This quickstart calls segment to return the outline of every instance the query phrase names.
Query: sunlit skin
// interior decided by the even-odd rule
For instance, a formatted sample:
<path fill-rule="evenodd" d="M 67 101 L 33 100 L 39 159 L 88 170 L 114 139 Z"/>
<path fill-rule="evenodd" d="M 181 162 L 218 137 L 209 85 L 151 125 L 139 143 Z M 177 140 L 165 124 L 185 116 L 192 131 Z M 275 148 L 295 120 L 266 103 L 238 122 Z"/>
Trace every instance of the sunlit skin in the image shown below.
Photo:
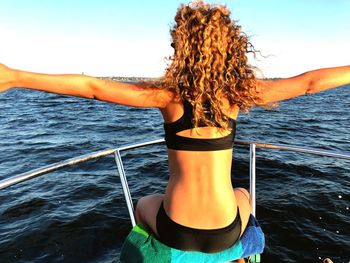
<path fill-rule="evenodd" d="M 183 101 L 187 95 L 200 106 L 203 99 L 210 97 L 215 103 L 215 115 L 237 119 L 239 112 L 254 105 L 250 105 L 257 97 L 256 104 L 260 106 L 345 85 L 350 83 L 350 66 L 326 68 L 309 71 L 294 77 L 275 80 L 264 80 L 254 79 L 253 73 L 250 80 L 241 80 L 241 76 L 235 77 L 240 80 L 236 83 L 232 78 L 222 73 L 217 79 L 212 80 L 208 70 L 206 79 L 209 84 L 213 81 L 215 89 L 210 91 L 215 95 L 204 92 L 203 97 L 197 96 L 202 88 L 211 85 L 204 85 L 202 79 L 198 77 L 198 82 L 193 80 L 193 92 L 189 84 L 183 91 L 178 87 L 161 86 L 159 82 L 123 83 L 99 79 L 83 75 L 63 74 L 59 75 L 35 73 L 9 68 L 4 65 L 0 64 L 0 93 L 14 87 L 25 88 L 66 95 L 100 100 L 107 102 L 135 107 L 158 108 L 162 114 L 164 122 L 169 123 L 174 122 L 182 116 L 184 110 Z M 232 187 L 231 177 L 232 149 L 213 151 L 185 151 L 168 149 L 169 173 L 169 180 L 165 193 L 142 198 L 137 205 L 136 215 L 138 223 L 142 223 L 157 235 L 156 224 L 156 217 L 160 204 L 164 201 L 165 210 L 171 219 L 178 223 L 189 227 L 201 229 L 213 229 L 225 227 L 235 219 L 238 205 L 242 222 L 242 234 L 246 226 L 251 212 L 248 192 L 243 189 L 236 189 Z M 218 138 L 225 135 L 230 131 L 219 127 L 209 126 L 182 131 L 180 135 L 189 137 L 202 138 Z M 230 89 L 221 94 L 219 85 L 215 85 L 221 81 L 225 83 L 233 83 L 234 87 L 228 87 L 238 93 L 237 98 L 228 93 Z M 244 63 L 231 71 L 236 74 L 240 67 L 249 72 Z M 186 80 L 191 85 L 191 75 L 186 70 L 183 74 L 190 77 Z M 203 62 L 198 73 L 207 70 Z M 220 60 L 224 55 L 214 61 L 218 68 Z M 218 91 L 221 95 L 217 101 L 214 97 Z M 228 60 L 224 62 L 226 68 L 233 68 L 228 64 Z M 187 64 L 174 60 L 174 63 L 181 63 L 187 68 Z M 196 61 L 192 61 L 195 70 L 197 67 Z M 246 100 L 248 101 L 246 105 L 238 104 Z M 249 84 L 249 89 L 243 83 Z M 167 73 L 167 80 L 171 79 Z"/>
<path fill-rule="evenodd" d="M 169 150 L 169 156 L 170 178 L 166 193 L 164 197 L 167 210 L 173 219 L 188 226 L 200 228 L 216 228 L 226 225 L 235 217 L 235 207 L 237 202 L 233 196 L 233 189 L 226 184 L 230 181 L 230 172 L 232 156 L 232 150 L 209 152 L 192 152 Z M 183 108 L 176 95 L 169 91 L 149 88 L 143 83 L 128 84 L 103 80 L 83 75 L 72 75 L 68 74 L 58 75 L 33 73 L 9 68 L 4 65 L 0 65 L 0 91 L 3 92 L 13 87 L 20 87 L 66 95 L 100 100 L 113 103 L 137 107 L 150 107 L 159 108 L 163 116 L 165 122 L 171 122 L 182 116 Z M 315 93 L 350 83 L 350 65 L 341 67 L 327 68 L 310 71 L 294 77 L 276 80 L 257 80 L 257 89 L 265 104 L 276 102 L 311 93 Z M 193 131 L 187 131 L 182 135 L 201 137 L 221 137 L 222 135 L 218 129 L 212 128 L 201 129 L 200 135 Z M 199 206 L 203 208 L 216 208 L 207 210 L 205 217 L 198 216 Z M 236 118 L 240 109 L 236 107 L 231 107 L 230 116 Z M 209 192 L 208 185 L 212 186 Z"/>

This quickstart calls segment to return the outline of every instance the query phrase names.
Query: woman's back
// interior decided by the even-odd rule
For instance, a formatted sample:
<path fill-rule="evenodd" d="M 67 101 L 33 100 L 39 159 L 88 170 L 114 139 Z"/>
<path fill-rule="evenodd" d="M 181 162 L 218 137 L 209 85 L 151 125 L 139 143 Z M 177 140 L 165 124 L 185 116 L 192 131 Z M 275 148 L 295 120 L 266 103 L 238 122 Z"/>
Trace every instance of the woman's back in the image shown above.
<path fill-rule="evenodd" d="M 173 220 L 181 224 L 203 229 L 209 229 L 227 226 L 235 218 L 237 205 L 234 196 L 233 188 L 231 182 L 232 145 L 234 133 L 234 127 L 230 130 L 224 130 L 217 127 L 198 127 L 180 131 L 175 134 L 181 138 L 185 137 L 190 139 L 179 149 L 171 149 L 176 143 L 168 144 L 169 168 L 170 176 L 164 200 L 165 209 Z M 181 102 L 169 103 L 168 107 L 162 109 L 165 122 L 166 133 L 170 125 L 176 123 L 180 126 L 178 122 L 183 119 L 185 114 L 191 109 Z M 238 108 L 230 108 L 226 102 L 225 111 L 227 115 L 234 122 L 238 114 Z M 222 139 L 227 137 L 230 141 L 226 149 L 212 150 L 218 145 L 222 147 Z M 174 140 L 177 139 L 166 135 L 166 138 Z M 198 148 L 194 152 L 193 148 Z"/>

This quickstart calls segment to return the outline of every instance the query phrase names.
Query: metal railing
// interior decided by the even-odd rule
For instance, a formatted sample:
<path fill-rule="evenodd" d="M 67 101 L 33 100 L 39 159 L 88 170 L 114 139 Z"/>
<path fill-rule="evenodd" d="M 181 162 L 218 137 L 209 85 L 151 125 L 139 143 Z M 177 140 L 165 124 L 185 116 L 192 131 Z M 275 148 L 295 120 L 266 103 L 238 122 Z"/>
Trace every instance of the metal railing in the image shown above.
<path fill-rule="evenodd" d="M 27 172 L 5 179 L 0 181 L 0 190 L 43 175 L 60 169 L 105 156 L 114 154 L 120 178 L 132 225 L 136 224 L 133 204 L 121 156 L 121 152 L 128 150 L 142 147 L 156 144 L 163 143 L 165 139 L 158 139 L 156 140 L 123 146 L 115 149 L 108 149 L 70 159 Z M 280 144 L 273 144 L 250 141 L 235 140 L 235 144 L 242 145 L 250 145 L 250 193 L 252 201 L 252 214 L 256 216 L 256 166 L 255 162 L 256 156 L 256 148 L 263 148 L 283 150 L 302 153 L 313 154 L 341 159 L 350 160 L 350 153 L 343 152 L 327 151 L 304 147 L 292 146 Z"/>

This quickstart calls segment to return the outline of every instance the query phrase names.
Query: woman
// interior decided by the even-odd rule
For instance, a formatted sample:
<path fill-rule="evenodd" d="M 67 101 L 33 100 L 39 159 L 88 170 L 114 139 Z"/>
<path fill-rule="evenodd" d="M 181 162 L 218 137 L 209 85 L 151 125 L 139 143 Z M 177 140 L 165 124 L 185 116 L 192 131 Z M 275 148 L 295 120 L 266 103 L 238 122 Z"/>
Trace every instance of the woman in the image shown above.
<path fill-rule="evenodd" d="M 165 194 L 147 196 L 138 201 L 136 212 L 137 221 L 154 233 L 160 241 L 171 247 L 183 250 L 192 250 L 210 253 L 224 250 L 235 244 L 245 230 L 251 211 L 248 191 L 241 188 L 232 189 L 231 178 L 232 147 L 235 134 L 235 124 L 239 111 L 248 111 L 253 105 L 264 105 L 299 96 L 332 88 L 350 83 L 350 66 L 321 69 L 307 72 L 291 78 L 276 80 L 260 80 L 256 79 L 252 68 L 247 64 L 247 52 L 253 52 L 247 38 L 230 18 L 230 12 L 223 6 L 215 6 L 201 2 L 183 6 L 179 8 L 175 18 L 176 23 L 171 32 L 174 55 L 163 79 L 159 81 L 130 84 L 108 81 L 81 75 L 53 75 L 34 73 L 11 69 L 3 65 L 0 66 L 0 91 L 4 91 L 12 87 L 22 87 L 54 93 L 101 100 L 108 102 L 136 107 L 157 107 L 163 115 L 168 152 L 170 177 Z"/>

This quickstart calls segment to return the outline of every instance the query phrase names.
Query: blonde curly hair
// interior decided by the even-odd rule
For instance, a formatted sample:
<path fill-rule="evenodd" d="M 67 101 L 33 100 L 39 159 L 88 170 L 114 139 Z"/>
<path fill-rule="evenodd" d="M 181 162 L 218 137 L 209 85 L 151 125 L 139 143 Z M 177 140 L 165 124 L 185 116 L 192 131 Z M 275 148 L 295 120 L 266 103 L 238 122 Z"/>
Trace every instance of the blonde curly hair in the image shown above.
<path fill-rule="evenodd" d="M 180 6 L 175 17 L 175 24 L 171 30 L 172 46 L 175 50 L 174 54 L 162 80 L 162 86 L 172 91 L 182 99 L 191 103 L 193 107 L 193 123 L 196 128 L 200 122 L 208 126 L 213 126 L 228 129 L 228 118 L 223 111 L 223 99 L 227 99 L 231 106 L 236 105 L 243 111 L 248 111 L 259 99 L 257 94 L 254 70 L 248 64 L 247 53 L 255 51 L 248 38 L 241 30 L 240 26 L 230 19 L 230 12 L 224 5 L 212 5 L 200 1 Z M 210 103 L 210 119 L 206 117 L 206 110 L 205 103 Z"/>

